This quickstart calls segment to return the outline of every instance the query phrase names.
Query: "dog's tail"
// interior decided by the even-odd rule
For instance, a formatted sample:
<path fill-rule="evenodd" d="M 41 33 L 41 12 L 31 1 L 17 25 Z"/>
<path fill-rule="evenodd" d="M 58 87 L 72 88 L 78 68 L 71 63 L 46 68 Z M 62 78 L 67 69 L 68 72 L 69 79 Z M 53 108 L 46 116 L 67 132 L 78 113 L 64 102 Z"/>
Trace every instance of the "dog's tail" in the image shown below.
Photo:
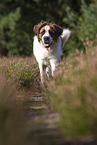
<path fill-rule="evenodd" d="M 63 48 L 70 35 L 71 31 L 68 29 L 63 29 L 63 32 L 61 36 L 62 40 L 62 46 Z"/>

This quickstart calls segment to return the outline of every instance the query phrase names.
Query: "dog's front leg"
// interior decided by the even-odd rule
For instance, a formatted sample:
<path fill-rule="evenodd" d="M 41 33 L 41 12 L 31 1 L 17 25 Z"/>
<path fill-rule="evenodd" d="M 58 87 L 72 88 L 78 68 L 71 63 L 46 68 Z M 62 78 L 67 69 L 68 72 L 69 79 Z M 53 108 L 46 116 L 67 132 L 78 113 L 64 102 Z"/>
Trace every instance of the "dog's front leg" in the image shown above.
<path fill-rule="evenodd" d="M 43 63 L 41 61 L 39 64 L 39 68 L 40 72 L 41 81 L 43 84 L 43 79 L 44 81 L 43 76 Z"/>
<path fill-rule="evenodd" d="M 50 65 L 46 67 L 46 74 L 49 79 L 50 71 Z"/>
<path fill-rule="evenodd" d="M 50 61 L 51 69 L 51 73 L 54 78 L 54 73 L 56 69 L 56 63 L 54 59 L 51 59 Z"/>

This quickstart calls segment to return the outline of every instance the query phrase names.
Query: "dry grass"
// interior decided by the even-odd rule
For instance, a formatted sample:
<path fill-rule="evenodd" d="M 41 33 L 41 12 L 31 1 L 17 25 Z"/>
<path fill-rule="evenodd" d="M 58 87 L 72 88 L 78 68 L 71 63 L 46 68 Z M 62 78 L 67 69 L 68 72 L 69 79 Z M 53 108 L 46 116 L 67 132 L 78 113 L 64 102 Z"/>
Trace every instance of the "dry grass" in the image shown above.
<path fill-rule="evenodd" d="M 26 129 L 25 131 L 25 126 L 26 126 L 24 114 L 22 106 L 22 104 L 18 98 L 16 96 L 16 91 L 14 85 L 11 81 L 6 81 L 5 76 L 4 78 L 4 74 L 3 76 L 1 72 L 0 75 L 0 144 L 4 145 L 8 145 L 12 144 L 16 145 L 20 145 L 25 143 L 24 139 L 26 134 L 25 133 Z"/>
<path fill-rule="evenodd" d="M 18 57 L 2 57 L 4 58 L 0 58 L 0 69 L 6 77 L 6 79 L 10 79 L 14 81 L 15 83 L 16 88 L 19 89 L 28 89 L 29 91 L 29 88 L 32 92 L 33 93 L 37 92 L 37 91 L 41 92 L 41 90 L 39 82 L 40 82 L 39 77 L 39 71 L 38 66 L 34 58 L 32 57 L 24 57 L 26 58 Z"/>
<path fill-rule="evenodd" d="M 61 128 L 65 135 L 70 136 L 81 136 L 96 135 L 97 133 L 97 83 L 97 46 L 94 47 L 90 46 L 92 47 L 86 47 L 86 54 L 81 53 L 77 49 L 76 52 L 71 55 L 66 59 L 63 60 L 60 64 L 59 70 L 54 80 L 50 81 L 47 85 L 48 90 L 47 90 L 49 97 L 48 101 L 49 103 L 49 107 L 59 112 L 60 114 L 60 119 L 61 117 L 60 124 Z M 90 45 L 90 41 L 88 44 Z"/>
<path fill-rule="evenodd" d="M 77 50 L 76 51 L 76 52 L 61 61 L 60 66 L 54 79 L 46 83 L 48 89 L 46 89 L 46 97 L 48 101 L 48 105 L 51 109 L 56 111 L 59 112 L 61 120 L 60 121 L 60 126 L 62 131 L 65 135 L 70 136 L 79 136 L 96 135 L 97 133 L 97 104 L 96 106 L 97 98 L 97 46 L 94 47 L 92 42 L 88 42 L 88 40 L 87 41 L 84 45 L 85 45 L 86 52 L 85 54 Z M 12 131 L 15 130 L 17 131 L 14 133 L 17 134 L 19 127 L 16 127 L 17 129 L 14 127 L 19 125 L 17 122 L 20 122 L 21 127 L 22 120 L 20 114 L 19 115 L 18 111 L 22 110 L 16 109 L 18 106 L 22 106 L 15 102 L 17 102 L 17 97 L 15 92 L 14 89 L 23 90 L 24 90 L 24 97 L 25 95 L 42 93 L 43 89 L 40 88 L 39 81 L 40 83 L 39 75 L 39 71 L 38 66 L 35 61 L 33 57 L 28 57 L 24 58 L 18 57 L 8 57 L 10 58 L 3 57 L 5 58 L 0 58 L 0 68 L 4 75 L 3 77 L 1 74 L 0 91 L 0 107 L 1 114 L 0 119 L 0 127 L 1 129 L 0 134 L 3 138 L 2 142 L 4 145 L 6 138 L 7 142 L 12 135 Z M 13 125 L 12 129 L 10 126 L 12 123 Z M 14 142 L 15 134 L 14 136 L 12 142 Z M 14 126 L 13 122 L 17 124 Z M 14 110 L 10 112 L 9 110 Z M 16 120 L 19 118 L 21 120 Z M 7 123 L 8 121 L 8 125 L 7 127 Z M 10 133 L 8 136 L 8 132 Z M 13 83 L 10 82 L 12 81 Z M 26 89 L 26 94 L 25 92 Z M 12 105 L 7 105 L 10 104 Z M 11 133 L 10 131 L 11 128 Z M 3 134 L 1 133 L 4 132 Z M 4 144 L 3 142 L 4 139 Z"/>
<path fill-rule="evenodd" d="M 36 62 L 33 57 L 28 57 L 24 58 L 18 57 L 12 57 L 6 58 L 8 57 L 2 57 L 4 58 L 0 58 L 0 71 L 1 69 L 0 76 L 0 145 L 11 145 L 9 144 L 19 145 L 23 144 L 24 145 L 29 144 L 29 145 L 33 143 L 36 145 L 37 144 L 34 138 L 30 135 L 29 122 L 29 117 L 27 117 L 31 109 L 30 108 L 31 106 L 29 105 L 35 106 L 35 101 L 32 100 L 32 96 L 36 94 L 38 94 L 42 92 L 42 90 L 39 85 L 39 71 Z M 29 136 L 31 136 L 31 138 L 29 141 Z M 31 126 L 34 126 L 34 124 L 31 124 Z M 28 103 L 31 102 L 31 104 Z"/>

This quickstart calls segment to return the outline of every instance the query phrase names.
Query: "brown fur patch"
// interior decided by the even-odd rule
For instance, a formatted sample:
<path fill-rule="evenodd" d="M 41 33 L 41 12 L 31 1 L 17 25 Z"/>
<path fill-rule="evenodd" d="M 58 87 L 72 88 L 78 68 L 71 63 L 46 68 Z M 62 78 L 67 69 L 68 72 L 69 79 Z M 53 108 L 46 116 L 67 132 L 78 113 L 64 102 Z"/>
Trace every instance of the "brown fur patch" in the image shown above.
<path fill-rule="evenodd" d="M 46 29 L 43 27 L 40 29 L 40 33 Z"/>
<path fill-rule="evenodd" d="M 44 26 L 49 25 L 50 27 L 50 31 L 52 31 L 53 36 L 52 36 L 54 41 L 56 42 L 58 38 L 62 33 L 63 32 L 63 28 L 59 26 L 56 24 L 51 23 L 50 25 L 47 21 L 40 20 L 42 21 L 37 25 L 34 26 L 33 30 L 36 36 L 37 34 L 39 42 L 41 39 L 41 33 L 44 29 Z"/>
<path fill-rule="evenodd" d="M 51 31 L 54 33 L 54 41 L 56 42 L 58 38 L 62 33 L 63 32 L 63 28 L 56 24 L 50 24 Z"/>
<path fill-rule="evenodd" d="M 41 22 L 37 25 L 34 26 L 33 31 L 34 31 L 35 35 L 38 35 L 39 38 L 39 31 L 40 31 L 40 29 L 44 26 L 47 25 L 48 22 L 46 21 L 41 20 Z M 40 38 L 39 39 L 40 39 Z M 40 41 L 40 40 L 39 41 Z"/>

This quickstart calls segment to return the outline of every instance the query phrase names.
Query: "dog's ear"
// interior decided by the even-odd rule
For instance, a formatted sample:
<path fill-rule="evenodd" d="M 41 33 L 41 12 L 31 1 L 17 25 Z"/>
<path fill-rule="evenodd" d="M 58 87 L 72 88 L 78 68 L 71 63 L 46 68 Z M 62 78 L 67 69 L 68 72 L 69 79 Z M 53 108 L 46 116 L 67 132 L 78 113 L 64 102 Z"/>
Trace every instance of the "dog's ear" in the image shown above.
<path fill-rule="evenodd" d="M 38 28 L 36 24 L 33 29 L 34 34 L 36 35 L 38 31 Z"/>
<path fill-rule="evenodd" d="M 33 31 L 35 34 L 36 36 L 38 34 L 40 29 L 48 23 L 49 22 L 45 21 L 41 20 L 39 24 L 34 26 Z"/>
<path fill-rule="evenodd" d="M 37 35 L 39 30 L 39 24 L 37 25 L 35 25 L 33 29 L 34 34 Z"/>
<path fill-rule="evenodd" d="M 39 32 L 41 28 L 47 24 L 49 22 L 41 20 L 41 22 L 37 25 L 34 26 L 33 31 L 35 34 L 36 36 L 37 34 L 38 40 L 39 42 L 41 39 L 39 36 Z"/>
<path fill-rule="evenodd" d="M 50 25 L 54 32 L 55 36 L 54 37 L 54 41 L 56 42 L 58 38 L 62 33 L 63 32 L 63 28 L 60 26 L 56 24 L 52 24 Z"/>
<path fill-rule="evenodd" d="M 64 29 L 60 26 L 56 24 L 53 24 L 53 26 L 55 30 L 58 37 L 62 34 L 63 30 Z"/>

